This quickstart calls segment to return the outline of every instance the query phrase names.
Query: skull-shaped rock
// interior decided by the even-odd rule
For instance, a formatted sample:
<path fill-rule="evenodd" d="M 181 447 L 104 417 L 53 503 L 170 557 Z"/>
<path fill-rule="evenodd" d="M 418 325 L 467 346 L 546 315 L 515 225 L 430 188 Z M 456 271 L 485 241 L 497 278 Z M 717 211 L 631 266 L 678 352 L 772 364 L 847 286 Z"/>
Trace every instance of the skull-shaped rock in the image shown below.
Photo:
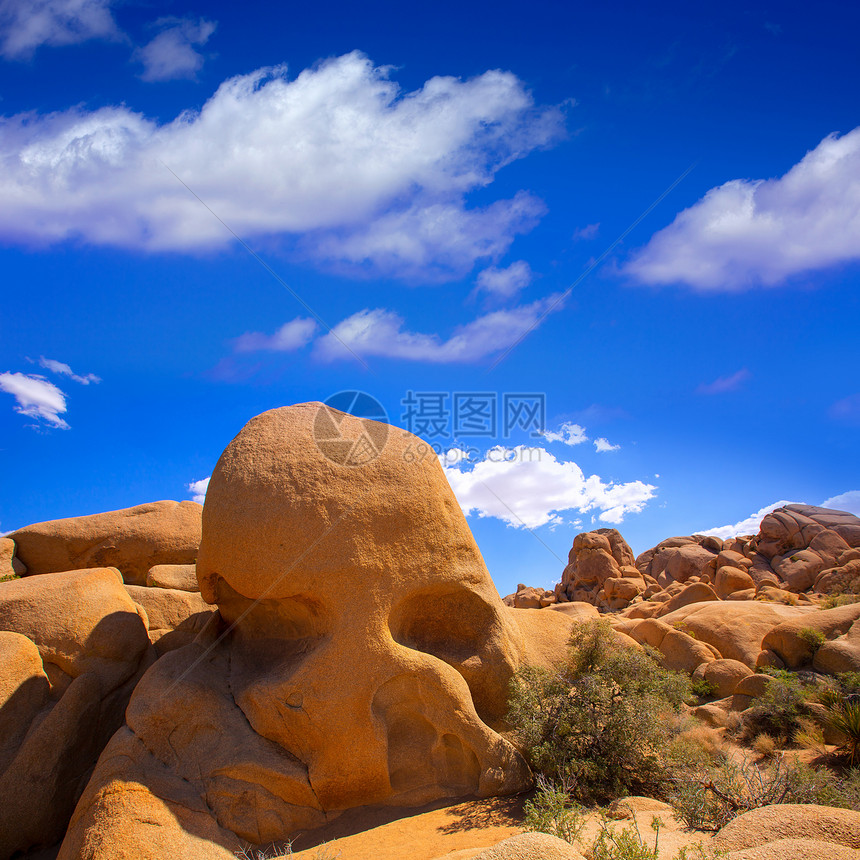
<path fill-rule="evenodd" d="M 209 483 L 197 569 L 202 596 L 219 607 L 221 629 L 161 658 L 140 682 L 127 712 L 127 725 L 107 747 L 74 817 L 60 858 L 108 856 L 81 850 L 81 846 L 118 840 L 137 851 L 152 834 L 134 829 L 140 821 L 180 821 L 182 851 L 191 851 L 190 834 L 233 850 L 236 838 L 254 843 L 285 839 L 299 830 L 320 825 L 343 810 L 362 805 L 416 805 L 443 797 L 513 793 L 529 786 L 532 777 L 522 757 L 500 733 L 510 677 L 522 661 L 548 663 L 566 640 L 572 623 L 558 612 L 507 609 L 501 602 L 436 456 L 424 442 L 402 431 L 311 403 L 269 411 L 250 421 L 223 453 Z M 136 794 L 122 793 L 122 823 L 115 811 L 119 788 L 133 783 Z M 135 797 L 135 815 L 128 815 L 129 796 Z"/>
<path fill-rule="evenodd" d="M 506 614 L 434 452 L 416 437 L 312 403 L 270 411 L 252 420 L 225 450 L 210 481 L 204 513 L 204 535 L 198 560 L 198 574 L 204 598 L 217 604 L 232 629 L 231 681 L 234 697 L 255 732 L 286 749 L 307 766 L 310 786 L 325 811 L 373 803 L 417 804 L 445 795 L 496 794 L 519 790 L 529 781 L 528 771 L 518 754 L 491 728 L 504 714 L 507 684 L 522 651 L 521 633 Z M 320 415 L 334 422 L 345 447 L 369 445 L 375 456 L 360 458 L 357 466 L 341 463 L 319 439 Z"/>

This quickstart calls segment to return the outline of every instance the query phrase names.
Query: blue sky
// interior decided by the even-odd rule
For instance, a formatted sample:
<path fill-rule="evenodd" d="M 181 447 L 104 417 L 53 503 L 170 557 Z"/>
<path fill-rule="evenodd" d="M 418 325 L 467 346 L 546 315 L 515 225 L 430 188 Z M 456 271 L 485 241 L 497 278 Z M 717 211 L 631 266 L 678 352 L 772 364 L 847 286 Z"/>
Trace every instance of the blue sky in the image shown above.
<path fill-rule="evenodd" d="M 443 408 L 432 437 L 502 595 L 521 581 L 548 586 L 558 579 L 574 534 L 585 528 L 616 525 L 638 553 L 667 536 L 711 529 L 754 531 L 759 512 L 781 501 L 836 504 L 860 514 L 858 327 L 860 271 L 860 53 L 855 49 L 860 10 L 841 3 L 680 4 L 570 3 L 302 4 L 0 0 L 0 261 L 3 291 L 0 385 L 1 529 L 198 493 L 224 447 L 249 418 L 269 408 L 360 389 L 378 399 L 393 424 L 411 425 L 406 399 Z M 504 433 L 504 395 L 528 395 L 544 404 L 543 436 L 526 422 Z M 496 427 L 464 422 L 454 403 L 495 407 Z"/>

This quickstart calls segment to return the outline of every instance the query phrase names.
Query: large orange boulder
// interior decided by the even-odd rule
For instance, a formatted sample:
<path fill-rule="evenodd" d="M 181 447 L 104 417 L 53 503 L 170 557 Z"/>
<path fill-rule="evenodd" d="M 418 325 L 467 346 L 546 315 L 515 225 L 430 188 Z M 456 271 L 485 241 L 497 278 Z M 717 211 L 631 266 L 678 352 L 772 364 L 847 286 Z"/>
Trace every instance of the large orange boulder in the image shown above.
<path fill-rule="evenodd" d="M 62 837 L 75 804 L 102 749 L 120 725 L 134 685 L 153 657 L 144 618 L 125 590 L 117 569 L 95 569 L 32 577 L 0 583 L 0 689 L 0 859 L 41 846 L 50 846 Z"/>
<path fill-rule="evenodd" d="M 96 770 L 59 857 L 77 858 L 84 847 L 119 839 L 129 852 L 146 856 L 141 834 L 111 813 L 109 798 L 128 785 L 132 819 L 154 806 L 176 812 L 170 838 L 179 846 L 217 823 L 226 850 L 239 840 L 257 844 L 286 839 L 298 831 L 321 825 L 349 807 L 372 805 L 417 805 L 448 796 L 512 794 L 531 785 L 531 775 L 519 752 L 501 735 L 510 677 L 523 661 L 549 662 L 561 654 L 573 622 L 561 612 L 507 609 L 501 602 L 437 457 L 415 458 L 416 437 L 315 403 L 269 411 L 249 422 L 223 453 L 209 482 L 197 568 L 202 598 L 219 606 L 222 629 L 204 631 L 193 643 L 164 655 L 139 683 L 127 712 L 128 729 L 118 734 Z M 212 817 L 208 825 L 195 818 L 192 832 L 182 822 L 188 791 L 199 799 L 195 808 Z M 106 846 L 87 855 L 94 858 L 114 857 Z"/>
<path fill-rule="evenodd" d="M 201 537 L 201 506 L 194 502 L 159 501 L 126 509 L 93 515 L 42 522 L 22 528 L 10 535 L 16 544 L 18 558 L 26 565 L 28 574 L 41 574 L 97 567 L 117 567 L 127 583 L 144 585 L 149 568 L 161 564 L 191 564 L 195 562 Z"/>

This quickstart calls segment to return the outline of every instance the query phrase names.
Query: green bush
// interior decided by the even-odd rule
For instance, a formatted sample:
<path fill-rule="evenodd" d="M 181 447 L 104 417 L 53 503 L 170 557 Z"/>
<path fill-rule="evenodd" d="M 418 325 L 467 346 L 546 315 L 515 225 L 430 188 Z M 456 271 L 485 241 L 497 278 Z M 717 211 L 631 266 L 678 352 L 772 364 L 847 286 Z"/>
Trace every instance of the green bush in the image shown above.
<path fill-rule="evenodd" d="M 839 751 L 848 761 L 850 767 L 860 764 L 860 702 L 844 700 L 839 703 L 828 708 L 826 719 L 827 724 L 841 734 L 844 738 Z"/>
<path fill-rule="evenodd" d="M 712 698 L 716 695 L 718 687 L 713 683 L 703 678 L 698 678 L 691 681 L 691 693 L 699 699 L 707 699 Z"/>
<path fill-rule="evenodd" d="M 801 727 L 801 720 L 807 713 L 806 703 L 807 697 L 801 680 L 791 672 L 780 670 L 770 670 L 769 674 L 775 679 L 766 687 L 764 694 L 744 713 L 745 730 L 748 738 L 752 738 L 762 734 L 766 734 L 787 743 Z"/>
<path fill-rule="evenodd" d="M 512 678 L 508 720 L 514 728 L 530 765 L 538 773 L 562 786 L 571 797 L 583 802 L 602 802 L 628 794 L 655 792 L 666 776 L 660 757 L 672 733 L 667 716 L 678 712 L 689 693 L 688 677 L 663 669 L 651 651 L 620 647 L 608 622 L 597 620 L 578 627 L 564 664 L 549 671 L 533 667 L 523 668 Z"/>
<path fill-rule="evenodd" d="M 799 637 L 807 646 L 810 652 L 813 657 L 821 646 L 826 642 L 826 637 L 821 631 L 806 627 L 802 627 L 798 633 Z"/>
<path fill-rule="evenodd" d="M 592 845 L 585 850 L 584 855 L 587 860 L 659 860 L 659 830 L 662 822 L 655 816 L 652 820 L 652 828 L 655 832 L 655 839 L 653 848 L 648 845 L 643 838 L 635 821 L 624 828 L 620 829 L 604 820 L 601 824 L 601 828 Z"/>

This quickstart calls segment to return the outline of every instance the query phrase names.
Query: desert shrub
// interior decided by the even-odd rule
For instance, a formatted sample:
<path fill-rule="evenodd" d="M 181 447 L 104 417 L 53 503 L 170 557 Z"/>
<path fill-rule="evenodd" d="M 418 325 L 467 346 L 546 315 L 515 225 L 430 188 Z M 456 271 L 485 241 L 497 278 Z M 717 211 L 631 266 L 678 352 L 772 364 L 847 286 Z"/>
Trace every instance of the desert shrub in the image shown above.
<path fill-rule="evenodd" d="M 846 696 L 854 694 L 860 694 L 860 672 L 852 671 L 840 673 L 835 677 L 841 690 Z"/>
<path fill-rule="evenodd" d="M 566 789 L 574 799 L 584 802 L 601 802 L 627 794 L 653 792 L 664 778 L 660 755 L 665 750 L 671 731 L 666 715 L 678 712 L 689 693 L 689 680 L 681 674 L 664 670 L 650 650 L 619 647 L 609 623 L 597 620 L 579 627 L 570 643 L 566 661 L 551 671 L 525 666 L 512 678 L 508 718 L 533 769 Z"/>
<path fill-rule="evenodd" d="M 807 627 L 803 627 L 798 632 L 798 636 L 807 646 L 813 658 L 818 649 L 827 641 L 825 636 L 821 631 Z"/>
<path fill-rule="evenodd" d="M 713 698 L 716 694 L 717 690 L 717 686 L 713 683 L 703 678 L 699 678 L 691 680 L 691 691 L 693 695 L 700 699 L 706 699 Z"/>
<path fill-rule="evenodd" d="M 662 757 L 664 764 L 672 772 L 706 767 L 721 762 L 725 756 L 722 739 L 718 731 L 705 725 L 692 717 L 687 724 L 682 725 L 670 741 Z"/>
<path fill-rule="evenodd" d="M 744 714 L 745 730 L 748 738 L 765 733 L 786 743 L 801 728 L 800 721 L 806 714 L 806 694 L 801 680 L 791 672 L 775 670 L 769 672 L 775 680 L 767 686 L 764 693 Z"/>
<path fill-rule="evenodd" d="M 0 577 L 0 582 L 4 582 L 14 580 L 22 578 L 17 574 L 13 573 L 1 576 Z"/>
<path fill-rule="evenodd" d="M 524 826 L 526 830 L 547 833 L 572 844 L 578 839 L 586 823 L 584 810 L 577 804 L 570 801 L 568 793 L 563 787 L 556 785 L 541 774 L 537 779 L 537 790 L 533 798 L 526 802 L 524 809 L 525 813 Z"/>
<path fill-rule="evenodd" d="M 856 809 L 860 809 L 860 779 L 854 771 L 840 778 L 826 768 L 813 768 L 783 754 L 776 757 L 771 765 L 761 768 L 745 759 L 741 764 L 727 761 L 718 768 L 683 774 L 677 780 L 670 800 L 678 815 L 689 828 L 707 831 L 717 831 L 736 816 L 758 807 L 781 803 L 810 803 Z"/>
<path fill-rule="evenodd" d="M 819 606 L 823 609 L 829 609 L 860 602 L 860 593 L 849 593 L 833 593 L 826 595 L 821 601 Z"/>
<path fill-rule="evenodd" d="M 603 819 L 599 833 L 593 843 L 584 850 L 585 860 L 659 860 L 659 830 L 663 823 L 655 815 L 650 825 L 655 832 L 654 847 L 650 847 L 643 838 L 635 820 L 630 824 L 621 829 Z"/>

